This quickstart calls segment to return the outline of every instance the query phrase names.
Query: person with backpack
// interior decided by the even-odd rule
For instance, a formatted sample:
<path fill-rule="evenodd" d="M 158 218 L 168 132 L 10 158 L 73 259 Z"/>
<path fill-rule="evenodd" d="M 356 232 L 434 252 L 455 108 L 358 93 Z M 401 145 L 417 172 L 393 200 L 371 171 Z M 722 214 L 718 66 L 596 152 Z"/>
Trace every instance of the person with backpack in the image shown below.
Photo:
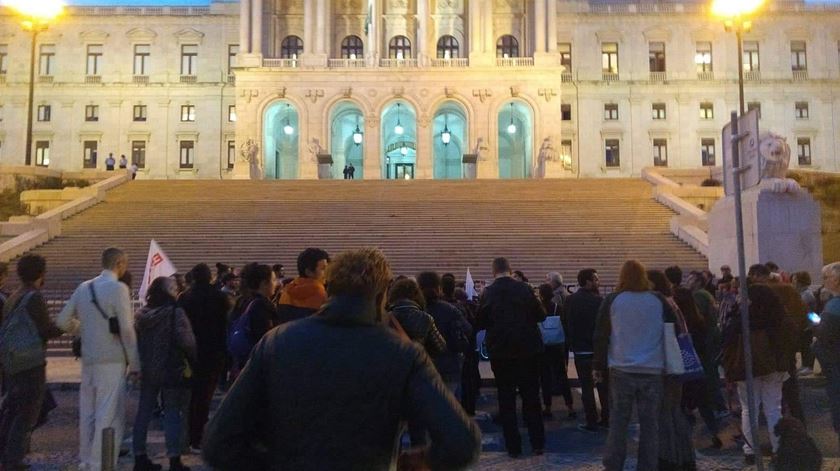
<path fill-rule="evenodd" d="M 43 285 L 46 271 L 46 260 L 39 255 L 29 254 L 20 258 L 17 264 L 17 273 L 22 286 L 8 298 L 2 310 L 3 320 L 0 326 L 0 364 L 3 368 L 5 391 L 0 412 L 0 461 L 3 471 L 16 471 L 29 468 L 22 462 L 29 450 L 31 434 L 39 418 L 46 387 L 46 341 L 59 336 L 63 333 L 50 319 L 47 305 L 40 291 Z"/>
<path fill-rule="evenodd" d="M 135 319 L 142 375 L 139 403 L 133 429 L 133 451 L 135 460 L 134 471 L 159 471 L 162 467 L 148 459 L 146 444 L 148 428 L 160 395 L 164 407 L 163 424 L 170 471 L 190 471 L 181 461 L 182 430 L 183 414 L 190 397 L 189 382 L 192 378 L 196 355 L 196 341 L 191 324 L 184 311 L 176 305 L 177 284 L 171 277 L 158 277 L 151 283 L 146 296 L 146 305 L 140 309 Z"/>
<path fill-rule="evenodd" d="M 552 397 L 557 386 L 564 399 L 568 412 L 568 418 L 573 419 L 577 417 L 573 403 L 573 398 L 566 370 L 567 354 L 565 335 L 565 326 L 561 319 L 562 306 L 556 302 L 555 291 L 552 285 L 544 282 L 538 289 L 540 300 L 547 313 L 546 319 L 539 326 L 545 346 L 545 350 L 542 356 L 541 385 L 544 408 L 543 417 L 552 419 Z"/>
<path fill-rule="evenodd" d="M 465 354 L 471 347 L 472 327 L 459 309 L 443 300 L 443 296 L 440 276 L 434 272 L 422 272 L 417 277 L 417 283 L 426 301 L 426 310 L 431 316 L 446 341 L 447 348 L 445 352 L 433 357 L 433 361 L 444 381 L 456 397 L 460 397 L 462 370 Z"/>
<path fill-rule="evenodd" d="M 253 347 L 263 336 L 267 332 L 278 324 L 277 312 L 270 299 L 275 285 L 275 276 L 270 266 L 256 263 L 250 263 L 243 268 L 241 275 L 245 293 L 238 299 L 233 311 L 232 320 L 228 338 L 228 350 L 234 363 L 233 368 L 234 372 L 240 370 L 246 363 Z"/>

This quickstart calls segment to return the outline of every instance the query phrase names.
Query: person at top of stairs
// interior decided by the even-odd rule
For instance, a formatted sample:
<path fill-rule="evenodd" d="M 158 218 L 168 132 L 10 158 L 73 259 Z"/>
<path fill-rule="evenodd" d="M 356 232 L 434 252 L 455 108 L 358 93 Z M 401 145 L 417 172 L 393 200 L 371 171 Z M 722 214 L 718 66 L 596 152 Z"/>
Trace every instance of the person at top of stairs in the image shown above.
<path fill-rule="evenodd" d="M 280 324 L 303 318 L 315 313 L 326 302 L 326 291 L 325 287 L 326 271 L 330 258 L 327 252 L 318 248 L 307 248 L 297 257 L 297 264 L 299 276 L 283 289 L 278 305 L 278 316 Z"/>

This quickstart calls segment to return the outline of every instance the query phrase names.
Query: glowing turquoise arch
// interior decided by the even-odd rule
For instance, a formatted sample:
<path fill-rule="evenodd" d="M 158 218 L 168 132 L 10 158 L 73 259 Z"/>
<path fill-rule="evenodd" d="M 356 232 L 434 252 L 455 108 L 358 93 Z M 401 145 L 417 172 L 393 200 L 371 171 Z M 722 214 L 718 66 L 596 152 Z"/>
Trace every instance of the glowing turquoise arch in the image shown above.
<path fill-rule="evenodd" d="M 433 179 L 463 179 L 463 171 L 462 156 L 466 151 L 468 141 L 467 130 L 467 113 L 461 104 L 455 101 L 450 100 L 444 102 L 438 107 L 433 120 L 432 148 L 433 152 Z M 449 133 L 449 144 L 444 143 L 444 132 Z"/>
<path fill-rule="evenodd" d="M 264 150 L 264 170 L 266 179 L 297 179 L 299 174 L 300 119 L 298 111 L 294 104 L 285 100 L 279 100 L 267 107 L 264 114 L 264 126 L 263 130 L 264 140 L 263 146 Z"/>
<path fill-rule="evenodd" d="M 497 136 L 498 144 L 498 153 L 499 179 L 522 179 L 531 177 L 533 156 L 533 111 L 529 104 L 520 100 L 510 100 L 500 107 L 497 118 L 498 130 Z"/>

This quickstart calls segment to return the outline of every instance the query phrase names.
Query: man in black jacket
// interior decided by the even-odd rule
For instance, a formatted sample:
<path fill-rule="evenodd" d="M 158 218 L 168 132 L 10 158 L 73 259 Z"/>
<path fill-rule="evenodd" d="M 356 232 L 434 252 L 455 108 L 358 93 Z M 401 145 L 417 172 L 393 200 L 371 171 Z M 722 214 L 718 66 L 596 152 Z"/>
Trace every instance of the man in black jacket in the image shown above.
<path fill-rule="evenodd" d="M 544 350 L 541 334 L 536 324 L 546 319 L 546 313 L 531 287 L 525 283 L 514 280 L 510 274 L 510 264 L 506 258 L 495 258 L 492 265 L 495 281 L 485 289 L 479 302 L 478 315 L 479 328 L 487 329 L 485 338 L 498 391 L 500 415 L 508 454 L 513 458 L 522 454 L 521 438 L 518 429 L 516 413 L 516 393 L 518 389 L 522 397 L 524 417 L 533 451 L 537 455 L 544 453 L 545 433 L 541 415 L 539 392 L 540 355 Z"/>
<path fill-rule="evenodd" d="M 421 347 L 401 337 L 383 323 L 385 293 L 391 276 L 387 260 L 378 249 L 363 249 L 340 254 L 330 267 L 327 280 L 329 300 L 320 314 L 282 325 L 268 333 L 253 350 L 250 360 L 209 424 L 203 450 L 207 466 L 222 470 L 340 469 L 373 471 L 394 469 L 401 421 L 414 421 L 430 432 L 431 447 L 412 453 L 412 457 L 422 456 L 430 469 L 466 468 L 478 458 L 481 442 L 479 429 L 466 415 L 441 380 L 428 356 Z"/>
<path fill-rule="evenodd" d="M 600 424 L 605 427 L 609 422 L 608 391 L 607 382 L 603 381 L 596 385 L 593 380 L 592 367 L 594 349 L 593 340 L 596 322 L 600 306 L 603 300 L 599 290 L 600 286 L 598 272 L 594 269 L 584 269 L 578 273 L 577 278 L 580 288 L 566 300 L 565 310 L 567 318 L 567 343 L 574 354 L 575 365 L 582 392 L 582 398 L 586 419 L 586 425 L 578 425 L 579 429 L 591 432 L 597 431 L 599 420 L 594 394 L 594 390 L 597 386 L 601 407 Z"/>

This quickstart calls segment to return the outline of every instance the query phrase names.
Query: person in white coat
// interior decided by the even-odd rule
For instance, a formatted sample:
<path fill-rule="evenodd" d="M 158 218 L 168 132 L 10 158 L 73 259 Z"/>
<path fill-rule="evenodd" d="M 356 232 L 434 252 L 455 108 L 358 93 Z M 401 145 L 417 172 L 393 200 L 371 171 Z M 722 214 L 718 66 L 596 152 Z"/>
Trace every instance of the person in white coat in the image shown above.
<path fill-rule="evenodd" d="M 103 270 L 100 275 L 79 285 L 57 318 L 58 326 L 69 333 L 80 335 L 82 345 L 81 354 L 82 366 L 79 399 L 80 433 L 80 469 L 86 471 L 99 471 L 101 467 L 103 429 L 113 428 L 115 435 L 113 454 L 114 467 L 119 453 L 120 440 L 123 435 L 125 416 L 126 374 L 133 383 L 139 379 L 140 366 L 129 291 L 126 285 L 118 281 L 127 270 L 127 257 L 121 249 L 107 248 L 102 255 Z"/>

